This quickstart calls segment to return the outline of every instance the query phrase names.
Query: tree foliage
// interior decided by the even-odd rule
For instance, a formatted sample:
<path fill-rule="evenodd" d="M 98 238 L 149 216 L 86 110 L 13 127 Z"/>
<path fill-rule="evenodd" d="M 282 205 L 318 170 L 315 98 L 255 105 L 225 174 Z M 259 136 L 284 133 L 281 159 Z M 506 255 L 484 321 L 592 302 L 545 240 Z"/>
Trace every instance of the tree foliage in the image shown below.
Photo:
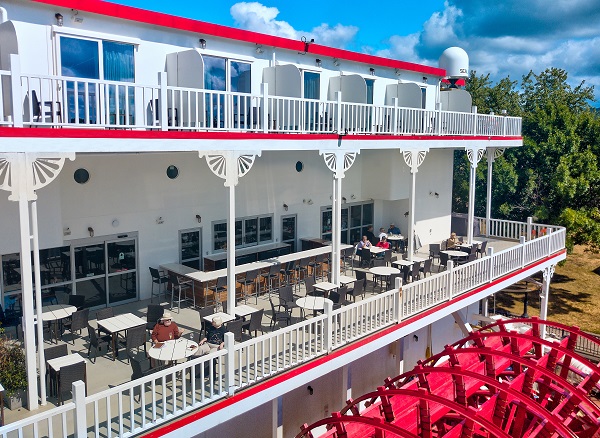
<path fill-rule="evenodd" d="M 539 74 L 531 72 L 523 77 L 519 89 L 516 81 L 505 78 L 494 84 L 487 75 L 479 76 L 472 71 L 467 86 L 479 113 L 500 112 L 505 109 L 509 115 L 523 117 L 523 147 L 507 149 L 504 155 L 494 161 L 492 189 L 492 216 L 498 218 L 520 220 L 532 215 L 537 221 L 561 224 L 567 227 L 569 244 L 586 244 L 596 250 L 600 248 L 600 231 L 598 206 L 600 202 L 600 120 L 598 113 L 590 106 L 593 99 L 593 88 L 582 82 L 574 88 L 569 85 L 567 71 L 555 68 L 549 68 Z M 453 197 L 455 211 L 466 212 L 468 203 L 469 165 L 464 152 L 456 151 Z M 487 163 L 483 159 L 477 167 L 476 194 L 476 214 L 484 216 L 487 192 Z"/>

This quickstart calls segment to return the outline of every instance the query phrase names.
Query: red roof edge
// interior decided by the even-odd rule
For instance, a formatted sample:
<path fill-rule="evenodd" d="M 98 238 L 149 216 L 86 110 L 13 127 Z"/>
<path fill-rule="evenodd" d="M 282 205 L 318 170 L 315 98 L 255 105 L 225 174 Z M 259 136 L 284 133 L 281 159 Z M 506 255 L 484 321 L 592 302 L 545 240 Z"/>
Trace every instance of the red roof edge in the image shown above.
<path fill-rule="evenodd" d="M 305 51 L 305 46 L 303 42 L 256 32 L 229 27 L 137 8 L 98 0 L 30 0 L 34 2 L 71 9 L 153 25 L 197 33 L 201 35 L 207 35 L 301 52 Z M 444 69 L 391 59 L 334 48 L 317 44 L 309 44 L 308 52 L 315 55 L 332 57 L 344 60 L 363 63 L 381 67 L 394 68 L 440 77 L 444 77 L 446 73 Z"/>

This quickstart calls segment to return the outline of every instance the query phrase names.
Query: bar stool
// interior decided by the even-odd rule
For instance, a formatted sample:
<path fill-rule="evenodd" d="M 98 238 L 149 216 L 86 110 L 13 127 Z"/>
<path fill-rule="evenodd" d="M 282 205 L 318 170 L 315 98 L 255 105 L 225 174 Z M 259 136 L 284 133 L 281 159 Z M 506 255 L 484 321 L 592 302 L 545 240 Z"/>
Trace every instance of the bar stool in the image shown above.
<path fill-rule="evenodd" d="M 260 269 L 255 269 L 246 272 L 245 278 L 237 281 L 242 285 L 244 296 L 244 300 L 247 304 L 247 298 L 249 294 L 248 292 L 249 286 L 254 285 L 256 302 L 257 304 L 258 300 L 258 290 L 256 285 L 256 281 L 260 272 Z"/>
<path fill-rule="evenodd" d="M 215 297 L 215 301 L 216 303 L 220 303 L 220 293 L 228 291 L 227 290 L 227 277 L 219 277 L 212 286 L 209 286 L 208 289 L 212 290 L 214 293 Z"/>
<path fill-rule="evenodd" d="M 151 290 L 151 302 L 154 296 L 154 286 L 157 285 L 158 287 L 157 297 L 160 298 L 161 290 L 161 285 L 165 284 L 164 285 L 163 293 L 166 295 L 167 291 L 167 286 L 169 279 L 167 275 L 161 275 L 158 269 L 149 267 L 152 279 Z"/>
<path fill-rule="evenodd" d="M 261 276 L 265 281 L 267 285 L 267 292 L 269 293 L 269 297 L 273 289 L 273 281 L 277 278 L 277 286 L 279 287 L 281 282 L 280 281 L 280 270 L 282 264 L 278 263 L 270 266 L 267 272 L 261 274 Z"/>
<path fill-rule="evenodd" d="M 169 274 L 169 281 L 171 288 L 171 310 L 173 310 L 173 307 L 175 291 L 177 288 L 178 294 L 178 300 L 177 298 L 178 309 L 177 313 L 180 313 L 181 302 L 189 300 L 187 296 L 187 292 L 192 289 L 192 294 L 193 306 L 196 307 L 195 299 L 195 295 L 191 281 L 187 281 L 183 282 L 180 280 L 179 276 L 171 272 Z M 182 300 L 182 291 L 185 297 Z"/>
<path fill-rule="evenodd" d="M 309 256 L 304 258 L 301 258 L 295 268 L 296 272 L 296 283 L 298 286 L 298 291 L 300 288 L 300 283 L 306 278 L 308 271 L 308 267 L 310 260 Z"/>

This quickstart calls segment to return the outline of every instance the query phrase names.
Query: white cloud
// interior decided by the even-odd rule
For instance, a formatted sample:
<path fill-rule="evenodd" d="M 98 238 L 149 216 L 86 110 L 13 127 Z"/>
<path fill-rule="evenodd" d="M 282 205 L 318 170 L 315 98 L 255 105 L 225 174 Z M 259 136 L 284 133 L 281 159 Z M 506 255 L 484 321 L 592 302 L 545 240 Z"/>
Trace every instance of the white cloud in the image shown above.
<path fill-rule="evenodd" d="M 300 39 L 302 35 L 309 39 L 314 38 L 316 43 L 324 45 L 343 48 L 347 44 L 353 40 L 358 31 L 358 27 L 339 24 L 334 25 L 333 27 L 325 22 L 309 31 L 303 31 L 297 30 L 286 21 L 276 20 L 280 12 L 276 7 L 269 7 L 257 2 L 240 2 L 235 4 L 230 8 L 230 12 L 237 25 L 245 29 L 292 39 Z"/>

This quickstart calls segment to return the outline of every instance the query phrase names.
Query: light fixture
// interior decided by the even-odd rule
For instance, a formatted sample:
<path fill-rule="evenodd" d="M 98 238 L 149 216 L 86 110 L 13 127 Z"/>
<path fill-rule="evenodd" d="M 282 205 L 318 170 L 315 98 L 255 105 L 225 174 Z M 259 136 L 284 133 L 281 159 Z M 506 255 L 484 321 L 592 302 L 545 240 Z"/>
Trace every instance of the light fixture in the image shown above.
<path fill-rule="evenodd" d="M 424 76 L 425 77 L 422 77 L 423 82 L 426 83 L 428 82 L 428 78 Z"/>
<path fill-rule="evenodd" d="M 92 237 L 94 237 L 94 231 L 92 227 L 88 227 L 89 236 Z"/>
<path fill-rule="evenodd" d="M 417 335 L 413 335 L 413 340 L 416 342 L 418 342 L 419 339 Z"/>
<path fill-rule="evenodd" d="M 71 17 L 72 21 L 79 24 L 83 22 L 84 21 L 83 17 L 80 17 L 79 15 L 79 11 L 75 9 L 72 9 L 72 15 Z"/>
<path fill-rule="evenodd" d="M 59 26 L 63 26 L 64 22 L 63 17 L 63 15 L 59 13 L 56 13 L 55 16 L 56 20 L 56 24 Z"/>
<path fill-rule="evenodd" d="M 501 114 L 504 116 L 508 115 L 507 114 L 507 110 L 506 109 L 502 109 L 504 110 L 501 110 Z"/>
<path fill-rule="evenodd" d="M 321 59 L 316 58 L 318 59 L 315 60 L 317 67 L 321 67 L 322 63 Z"/>
<path fill-rule="evenodd" d="M 116 228 L 117 227 L 119 226 L 119 220 L 115 218 L 114 220 L 113 218 L 111 225 L 112 223 L 112 226 Z"/>
<path fill-rule="evenodd" d="M 285 202 L 283 205 L 284 210 L 287 211 L 288 211 L 288 207 L 289 208 L 287 204 Z"/>
<path fill-rule="evenodd" d="M 352 193 L 350 197 L 352 200 L 356 199 L 356 196 L 353 194 Z"/>
<path fill-rule="evenodd" d="M 307 389 L 309 393 L 309 395 L 313 395 L 314 391 L 312 387 L 312 386 L 309 385 L 307 388 Z"/>
<path fill-rule="evenodd" d="M 69 236 L 71 235 L 71 231 L 69 227 L 66 227 L 63 232 L 64 237 L 65 236 Z"/>
<path fill-rule="evenodd" d="M 201 223 L 201 216 L 198 214 L 195 215 L 195 216 L 198 223 Z"/>
<path fill-rule="evenodd" d="M 264 51 L 263 47 L 261 45 L 257 44 L 256 45 L 255 52 L 258 54 L 262 54 Z"/>
<path fill-rule="evenodd" d="M 406 211 L 404 214 L 404 216 L 405 218 L 409 216 L 409 211 Z"/>
<path fill-rule="evenodd" d="M 394 72 L 395 75 L 397 76 L 401 76 L 401 74 L 402 74 L 400 69 L 396 68 Z"/>
<path fill-rule="evenodd" d="M 203 49 L 207 48 L 206 47 L 206 40 L 202 38 L 200 38 L 199 41 L 200 47 Z"/>
<path fill-rule="evenodd" d="M 438 194 L 440 193 L 434 192 L 434 196 L 437 198 L 439 198 L 440 195 Z"/>
<path fill-rule="evenodd" d="M 371 67 L 369 69 L 371 75 L 375 75 L 375 68 Z"/>
<path fill-rule="evenodd" d="M 305 204 L 312 205 L 313 203 L 312 199 L 303 199 L 303 203 Z"/>
<path fill-rule="evenodd" d="M 333 65 L 337 67 L 340 66 L 340 62 L 338 58 L 334 58 L 333 61 Z"/>
<path fill-rule="evenodd" d="M 346 197 L 342 197 L 343 204 L 344 203 L 348 202 L 347 201 L 347 198 Z"/>
<path fill-rule="evenodd" d="M 164 221 L 163 217 L 157 217 L 156 219 L 156 223 L 159 224 L 159 225 L 164 223 Z"/>

